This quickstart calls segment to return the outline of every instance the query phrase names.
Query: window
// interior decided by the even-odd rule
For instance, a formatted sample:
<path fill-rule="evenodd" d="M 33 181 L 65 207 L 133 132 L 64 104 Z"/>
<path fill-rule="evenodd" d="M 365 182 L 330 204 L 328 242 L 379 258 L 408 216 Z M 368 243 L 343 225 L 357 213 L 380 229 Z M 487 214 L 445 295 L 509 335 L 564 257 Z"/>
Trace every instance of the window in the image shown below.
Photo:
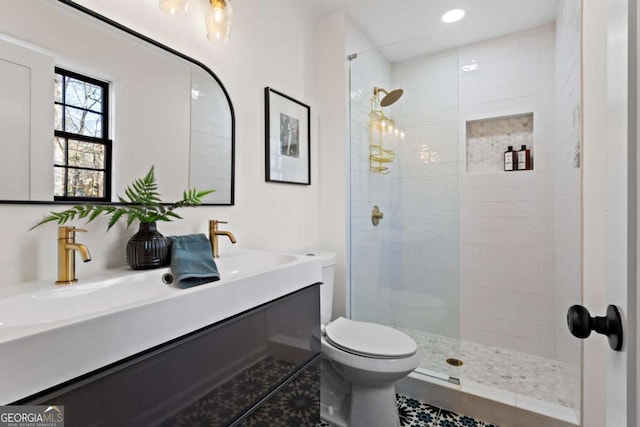
<path fill-rule="evenodd" d="M 111 188 L 111 142 L 108 137 L 109 122 L 108 117 L 108 83 L 55 67 L 55 120 L 54 143 L 54 201 L 110 201 Z"/>

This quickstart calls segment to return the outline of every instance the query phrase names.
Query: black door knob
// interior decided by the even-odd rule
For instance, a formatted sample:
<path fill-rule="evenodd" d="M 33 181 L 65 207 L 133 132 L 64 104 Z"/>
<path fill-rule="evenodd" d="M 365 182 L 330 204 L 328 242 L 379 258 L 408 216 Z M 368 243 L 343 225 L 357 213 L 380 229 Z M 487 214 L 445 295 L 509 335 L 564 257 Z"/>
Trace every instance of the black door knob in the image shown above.
<path fill-rule="evenodd" d="M 587 309 L 580 305 L 572 305 L 567 312 L 567 323 L 570 331 L 575 337 L 583 339 L 589 337 L 592 330 L 597 333 L 607 335 L 610 347 L 616 351 L 621 351 L 623 340 L 622 323 L 620 313 L 617 307 L 611 304 L 607 308 L 606 316 L 600 317 L 592 317 Z"/>

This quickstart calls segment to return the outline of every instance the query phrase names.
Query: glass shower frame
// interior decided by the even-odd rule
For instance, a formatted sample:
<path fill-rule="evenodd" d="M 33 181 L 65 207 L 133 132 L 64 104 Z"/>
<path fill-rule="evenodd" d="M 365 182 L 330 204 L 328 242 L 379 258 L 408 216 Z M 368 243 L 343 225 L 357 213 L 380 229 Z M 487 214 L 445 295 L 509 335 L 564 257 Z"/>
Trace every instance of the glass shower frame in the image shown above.
<path fill-rule="evenodd" d="M 459 384 L 461 354 L 460 350 L 459 237 L 459 172 L 460 168 L 458 106 L 458 55 L 454 52 L 434 57 L 437 66 L 446 68 L 439 91 L 424 90 L 419 81 L 408 78 L 409 73 L 390 64 L 380 50 L 373 49 L 349 56 L 350 223 L 349 262 L 350 317 L 355 320 L 368 321 L 395 327 L 407 333 L 419 343 L 419 348 L 430 348 L 429 354 L 424 354 L 417 372 Z M 382 128 L 374 123 L 381 116 L 374 87 L 390 91 L 401 87 L 405 90 L 403 96 L 391 106 L 380 108 L 385 119 L 389 121 Z M 387 156 L 382 169 L 377 162 L 381 151 Z M 376 205 L 383 215 L 374 226 Z M 396 128 L 389 131 L 390 123 Z"/>

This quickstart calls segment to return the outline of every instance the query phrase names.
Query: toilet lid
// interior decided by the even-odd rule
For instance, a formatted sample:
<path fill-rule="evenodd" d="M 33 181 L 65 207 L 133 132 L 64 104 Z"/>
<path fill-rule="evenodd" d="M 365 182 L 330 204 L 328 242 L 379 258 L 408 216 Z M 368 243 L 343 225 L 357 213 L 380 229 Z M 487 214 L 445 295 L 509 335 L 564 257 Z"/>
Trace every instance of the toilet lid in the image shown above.
<path fill-rule="evenodd" d="M 417 350 L 417 346 L 414 340 L 404 333 L 395 329 L 382 325 L 364 322 L 354 321 L 341 317 L 325 326 L 325 331 L 327 339 L 336 346 L 341 348 L 346 351 L 364 356 L 378 358 L 396 358 L 407 357 L 415 354 Z"/>

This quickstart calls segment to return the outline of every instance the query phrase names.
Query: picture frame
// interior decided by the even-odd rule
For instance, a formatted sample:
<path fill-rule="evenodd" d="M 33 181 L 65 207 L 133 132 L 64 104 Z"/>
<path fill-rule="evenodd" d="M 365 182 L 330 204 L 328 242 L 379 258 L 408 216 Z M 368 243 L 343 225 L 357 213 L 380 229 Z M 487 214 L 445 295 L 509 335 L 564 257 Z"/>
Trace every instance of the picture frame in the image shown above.
<path fill-rule="evenodd" d="M 265 182 L 271 182 L 304 185 L 311 185 L 311 151 L 310 124 L 310 107 L 303 103 L 287 95 L 269 87 L 265 87 Z"/>

